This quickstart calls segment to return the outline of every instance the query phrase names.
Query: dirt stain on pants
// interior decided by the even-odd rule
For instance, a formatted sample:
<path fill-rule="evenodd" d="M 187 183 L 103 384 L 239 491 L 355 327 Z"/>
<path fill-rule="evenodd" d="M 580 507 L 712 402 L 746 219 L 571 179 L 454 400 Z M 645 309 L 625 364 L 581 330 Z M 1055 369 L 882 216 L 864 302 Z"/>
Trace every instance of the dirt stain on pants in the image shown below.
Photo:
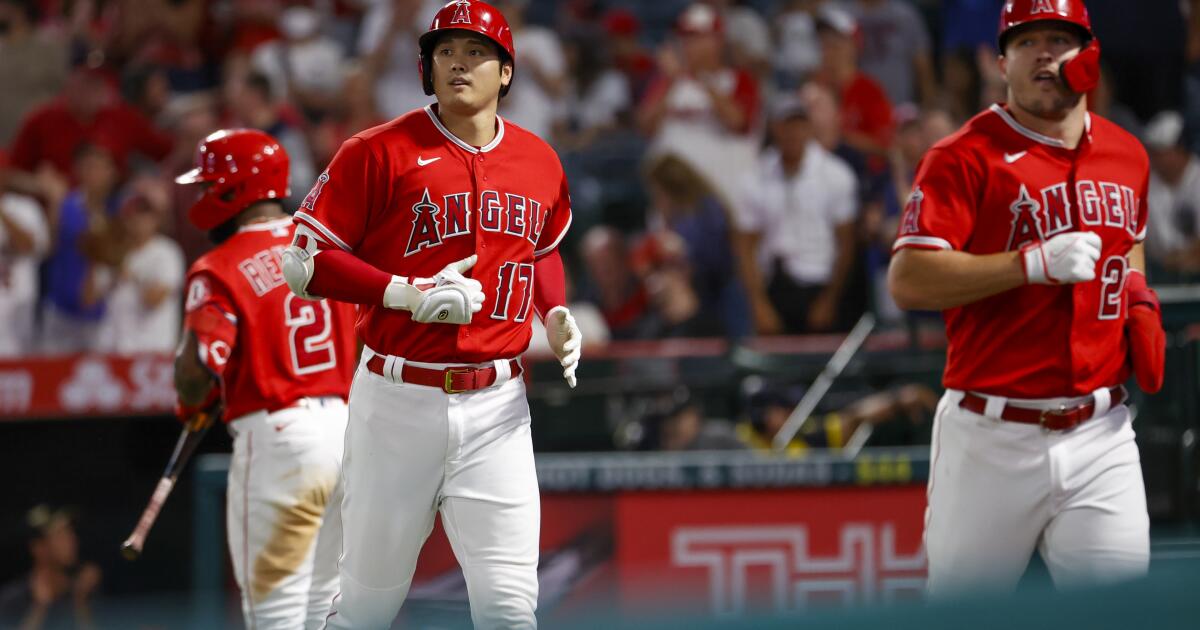
<path fill-rule="evenodd" d="M 293 576 L 309 555 L 322 523 L 324 514 L 332 489 L 332 484 L 323 484 L 309 489 L 300 496 L 296 505 L 279 507 L 275 527 L 267 543 L 255 560 L 252 583 L 252 590 L 255 600 L 261 600 L 287 578 Z"/>

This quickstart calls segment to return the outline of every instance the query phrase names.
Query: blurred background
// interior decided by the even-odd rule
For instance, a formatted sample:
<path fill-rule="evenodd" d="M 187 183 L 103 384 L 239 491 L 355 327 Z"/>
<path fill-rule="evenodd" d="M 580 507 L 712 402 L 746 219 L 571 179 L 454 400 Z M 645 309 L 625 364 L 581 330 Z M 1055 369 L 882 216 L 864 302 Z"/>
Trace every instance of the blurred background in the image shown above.
<path fill-rule="evenodd" d="M 564 243 L 571 307 L 586 340 L 577 389 L 567 389 L 538 329 L 526 361 L 543 498 L 542 619 L 547 627 L 641 621 L 678 611 L 723 624 L 807 612 L 813 627 L 873 627 L 875 605 L 901 607 L 888 624 L 951 628 L 982 616 L 1018 623 L 1012 608 L 961 608 L 940 616 L 902 607 L 919 599 L 924 567 L 921 537 L 931 418 L 938 398 L 945 342 L 939 313 L 901 313 L 889 299 L 884 280 L 897 220 L 922 153 L 1005 92 L 994 58 L 999 0 L 497 0 L 515 32 L 515 88 L 501 104 L 501 115 L 543 137 L 558 151 L 571 182 L 574 222 Z M 33 599 L 55 601 L 67 627 L 241 627 L 224 541 L 223 498 L 229 437 L 214 430 L 169 501 L 139 561 L 128 564 L 117 555 L 164 466 L 180 427 L 172 418 L 171 354 L 178 337 L 184 272 L 209 244 L 183 217 L 192 200 L 171 178 L 190 167 L 196 142 L 219 127 L 253 127 L 276 135 L 291 156 L 291 212 L 346 137 L 430 102 L 419 86 L 416 43 L 441 0 L 0 0 L 0 471 L 0 627 L 17 627 Z M 1163 300 L 1168 342 L 1166 387 L 1154 398 L 1133 398 L 1154 533 L 1154 572 L 1169 588 L 1122 590 L 1116 597 L 1027 598 L 1039 621 L 1086 609 L 1099 625 L 1126 623 L 1095 602 L 1142 602 L 1159 627 L 1195 627 L 1200 534 L 1196 436 L 1200 423 L 1200 108 L 1200 0 L 1088 0 L 1094 30 L 1103 44 L 1104 77 L 1088 104 L 1141 139 L 1151 155 L 1149 278 Z M 458 627 L 468 623 L 464 583 L 440 530 L 425 547 L 404 627 Z M 856 321 L 864 337 L 838 379 L 777 453 L 770 446 Z M 32 572 L 55 576 L 49 587 L 30 590 Z M 1028 592 L 1046 583 L 1034 562 Z"/>

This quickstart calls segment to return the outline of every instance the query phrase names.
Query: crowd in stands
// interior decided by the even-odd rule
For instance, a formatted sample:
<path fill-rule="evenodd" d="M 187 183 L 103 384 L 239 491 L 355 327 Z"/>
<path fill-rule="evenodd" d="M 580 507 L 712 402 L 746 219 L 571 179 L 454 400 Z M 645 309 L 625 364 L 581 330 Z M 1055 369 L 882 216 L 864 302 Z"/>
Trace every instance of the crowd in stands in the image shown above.
<path fill-rule="evenodd" d="M 611 339 L 844 332 L 868 308 L 894 321 L 902 316 L 881 288 L 898 217 L 923 152 L 989 104 L 1005 98 L 993 39 L 1002 0 L 653 0 L 495 0 L 513 28 L 517 57 L 514 89 L 501 102 L 501 116 L 544 137 L 559 151 L 571 181 L 575 222 L 564 247 L 571 278 L 571 301 L 590 344 Z M 416 41 L 444 0 L 0 0 L 0 302 L 0 355 L 170 351 L 178 336 L 183 272 L 210 245 L 183 217 L 195 194 L 171 183 L 189 165 L 198 139 L 221 127 L 254 127 L 276 136 L 291 156 L 291 211 L 344 140 L 355 133 L 427 104 L 417 71 Z M 1106 79 L 1092 96 L 1092 108 L 1142 137 L 1152 157 L 1149 252 L 1156 270 L 1181 277 L 1200 272 L 1200 164 L 1196 158 L 1200 84 L 1200 2 L 1145 4 L 1132 18 L 1121 0 L 1091 0 L 1088 5 L 1105 48 Z"/>

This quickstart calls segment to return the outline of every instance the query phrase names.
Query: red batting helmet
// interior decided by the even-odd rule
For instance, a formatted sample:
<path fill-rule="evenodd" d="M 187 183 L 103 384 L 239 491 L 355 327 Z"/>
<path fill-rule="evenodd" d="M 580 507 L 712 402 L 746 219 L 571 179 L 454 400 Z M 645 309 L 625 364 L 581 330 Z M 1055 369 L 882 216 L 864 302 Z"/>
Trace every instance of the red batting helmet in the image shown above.
<path fill-rule="evenodd" d="M 496 44 L 500 51 L 502 58 L 515 66 L 515 51 L 511 30 L 506 19 L 497 8 L 485 2 L 468 0 L 455 0 L 448 3 L 436 13 L 428 30 L 419 39 L 419 69 L 425 94 L 434 95 L 432 79 L 432 48 L 441 34 L 453 30 L 462 30 L 482 34 Z M 501 86 L 500 96 L 506 95 L 511 84 L 510 80 L 509 86 Z"/>
<path fill-rule="evenodd" d="M 228 129 L 214 132 L 201 141 L 197 149 L 194 168 L 178 176 L 175 181 L 180 184 L 212 183 L 199 200 L 188 210 L 188 220 L 202 231 L 217 227 L 236 215 L 254 202 L 266 199 L 282 199 L 288 195 L 289 157 L 277 140 L 264 132 L 252 129 Z"/>
<path fill-rule="evenodd" d="M 1000 14 L 998 37 L 999 50 L 1003 55 L 1007 38 L 1013 30 L 1024 25 L 1044 21 L 1054 21 L 1068 24 L 1080 31 L 1085 47 L 1077 56 L 1064 63 L 1061 69 L 1062 78 L 1074 92 L 1087 92 L 1094 88 L 1099 79 L 1099 46 L 1092 30 L 1087 10 L 1082 0 L 1007 0 Z"/>

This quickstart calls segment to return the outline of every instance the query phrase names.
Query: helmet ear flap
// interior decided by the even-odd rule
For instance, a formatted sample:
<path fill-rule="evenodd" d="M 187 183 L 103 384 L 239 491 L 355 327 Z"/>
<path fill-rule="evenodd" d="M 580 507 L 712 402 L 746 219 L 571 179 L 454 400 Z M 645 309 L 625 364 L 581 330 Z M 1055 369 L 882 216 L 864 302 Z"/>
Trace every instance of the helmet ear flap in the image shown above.
<path fill-rule="evenodd" d="M 422 52 L 419 57 L 419 70 L 422 82 L 423 92 L 428 96 L 434 96 L 431 56 L 429 54 Z"/>

